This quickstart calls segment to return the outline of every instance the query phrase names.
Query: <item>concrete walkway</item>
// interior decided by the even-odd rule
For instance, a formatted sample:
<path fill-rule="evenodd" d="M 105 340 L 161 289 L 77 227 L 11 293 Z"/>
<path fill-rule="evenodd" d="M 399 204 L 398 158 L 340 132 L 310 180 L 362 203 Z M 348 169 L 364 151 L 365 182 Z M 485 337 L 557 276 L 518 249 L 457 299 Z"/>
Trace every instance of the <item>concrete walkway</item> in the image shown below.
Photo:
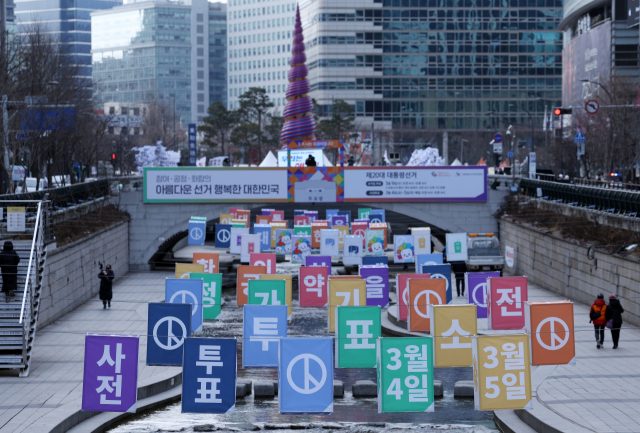
<path fill-rule="evenodd" d="M 171 367 L 146 366 L 147 302 L 164 300 L 164 278 L 173 276 L 172 273 L 155 272 L 151 273 L 131 273 L 115 280 L 113 289 L 114 297 L 111 309 L 103 310 L 102 303 L 95 298 L 59 320 L 36 333 L 30 377 L 0 376 L 0 432 L 48 432 L 68 418 L 77 415 L 81 407 L 84 349 L 84 333 L 140 335 L 139 370 L 139 384 L 159 381 L 181 372 L 181 368 Z M 67 431 L 60 426 L 58 431 Z"/>

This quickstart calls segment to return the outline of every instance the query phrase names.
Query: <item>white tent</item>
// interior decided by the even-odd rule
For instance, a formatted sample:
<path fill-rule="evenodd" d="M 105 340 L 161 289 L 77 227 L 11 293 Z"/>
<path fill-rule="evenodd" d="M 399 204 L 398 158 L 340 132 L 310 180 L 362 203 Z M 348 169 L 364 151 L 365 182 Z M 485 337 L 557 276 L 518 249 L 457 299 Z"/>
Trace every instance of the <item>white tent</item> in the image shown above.
<path fill-rule="evenodd" d="M 259 165 L 259 167 L 277 167 L 278 165 L 278 161 L 275 155 L 274 155 L 270 150 L 264 159 Z"/>
<path fill-rule="evenodd" d="M 462 166 L 462 163 L 456 158 L 451 164 L 451 166 Z"/>

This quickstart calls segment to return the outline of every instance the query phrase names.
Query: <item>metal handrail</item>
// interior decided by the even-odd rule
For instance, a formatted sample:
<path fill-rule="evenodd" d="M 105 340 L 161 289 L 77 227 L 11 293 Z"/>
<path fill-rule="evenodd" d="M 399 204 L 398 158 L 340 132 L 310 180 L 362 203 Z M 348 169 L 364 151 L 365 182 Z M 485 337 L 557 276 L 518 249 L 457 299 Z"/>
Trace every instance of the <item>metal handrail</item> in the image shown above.
<path fill-rule="evenodd" d="M 41 213 L 42 202 L 39 202 L 36 220 L 34 228 L 34 232 L 30 254 L 29 262 L 27 272 L 27 276 L 25 280 L 25 285 L 20 315 L 19 324 L 22 324 L 24 313 L 25 303 L 28 292 L 28 286 L 30 281 L 32 264 L 35 245 L 38 233 L 39 228 L 39 224 Z"/>

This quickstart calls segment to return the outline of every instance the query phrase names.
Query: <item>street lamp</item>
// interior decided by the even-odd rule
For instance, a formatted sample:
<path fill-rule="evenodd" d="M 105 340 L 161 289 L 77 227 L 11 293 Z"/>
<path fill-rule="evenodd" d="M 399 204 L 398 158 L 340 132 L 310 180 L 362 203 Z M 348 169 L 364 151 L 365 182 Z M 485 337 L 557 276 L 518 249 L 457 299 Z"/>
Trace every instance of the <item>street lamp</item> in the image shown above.
<path fill-rule="evenodd" d="M 598 82 L 586 79 L 582 79 L 581 82 L 590 83 L 595 84 L 602 88 L 607 94 L 609 98 L 611 107 L 611 111 L 609 123 L 610 131 L 610 144 L 613 148 L 614 137 L 613 122 L 613 99 L 611 94 L 607 88 L 603 85 Z M 611 171 L 613 171 L 613 161 L 611 161 Z"/>

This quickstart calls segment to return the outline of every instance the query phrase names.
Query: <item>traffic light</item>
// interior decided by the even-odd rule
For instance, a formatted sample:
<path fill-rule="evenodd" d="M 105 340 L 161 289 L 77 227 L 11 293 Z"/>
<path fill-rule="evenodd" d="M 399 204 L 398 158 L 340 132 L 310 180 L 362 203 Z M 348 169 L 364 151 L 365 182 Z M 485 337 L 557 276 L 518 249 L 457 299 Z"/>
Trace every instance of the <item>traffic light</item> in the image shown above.
<path fill-rule="evenodd" d="M 116 167 L 117 163 L 117 156 L 115 152 L 111 154 L 111 163 L 114 168 Z"/>
<path fill-rule="evenodd" d="M 557 107 L 559 108 L 555 108 L 554 113 L 557 116 L 567 114 L 571 114 L 572 112 L 572 108 Z"/>

